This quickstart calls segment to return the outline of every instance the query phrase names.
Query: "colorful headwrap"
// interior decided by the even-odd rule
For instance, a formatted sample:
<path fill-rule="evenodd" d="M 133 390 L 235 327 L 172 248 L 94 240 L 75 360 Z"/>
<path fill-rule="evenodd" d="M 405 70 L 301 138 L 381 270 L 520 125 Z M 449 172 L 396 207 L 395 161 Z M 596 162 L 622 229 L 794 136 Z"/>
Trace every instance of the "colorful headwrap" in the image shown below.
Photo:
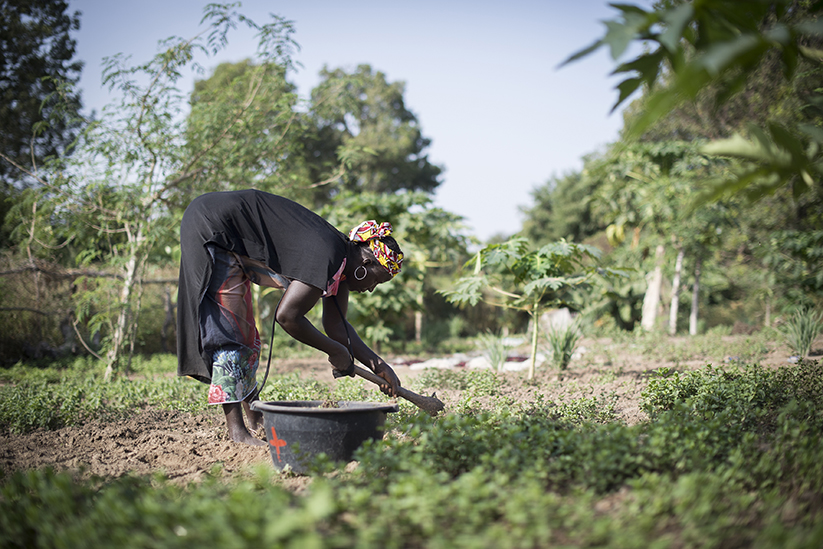
<path fill-rule="evenodd" d="M 369 220 L 364 222 L 352 229 L 349 235 L 349 240 L 353 242 L 367 242 L 376 259 L 393 277 L 400 272 L 401 266 L 404 256 L 402 252 L 397 253 L 384 244 L 380 239 L 392 235 L 392 225 L 388 222 L 384 222 L 378 225 L 374 220 Z"/>

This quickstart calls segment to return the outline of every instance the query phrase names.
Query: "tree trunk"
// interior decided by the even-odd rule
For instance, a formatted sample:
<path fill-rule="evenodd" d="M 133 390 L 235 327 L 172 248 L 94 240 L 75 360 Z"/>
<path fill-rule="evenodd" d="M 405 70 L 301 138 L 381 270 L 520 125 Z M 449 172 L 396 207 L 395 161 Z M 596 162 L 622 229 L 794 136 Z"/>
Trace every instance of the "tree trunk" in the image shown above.
<path fill-rule="evenodd" d="M 764 324 L 765 328 L 769 328 L 771 324 L 771 319 L 770 321 L 771 313 L 771 300 L 769 296 L 766 296 L 765 301 L 765 313 Z"/>
<path fill-rule="evenodd" d="M 536 303 L 535 302 L 532 316 L 533 322 L 533 328 L 531 350 L 531 359 L 529 367 L 528 378 L 530 380 L 534 378 L 538 344 L 539 324 L 539 311 Z"/>
<path fill-rule="evenodd" d="M 165 316 L 161 331 L 161 347 L 164 353 L 170 353 L 169 336 L 171 330 L 174 325 L 174 312 L 171 297 L 171 289 L 169 285 L 164 285 L 164 302 Z"/>
<path fill-rule="evenodd" d="M 683 261 L 685 253 L 683 249 L 680 248 L 677 255 L 674 275 L 672 281 L 672 293 L 669 317 L 669 325 L 668 330 L 670 335 L 676 335 L 677 319 L 679 307 L 679 299 L 681 288 L 681 274 Z"/>
<path fill-rule="evenodd" d="M 422 288 L 420 294 L 417 296 L 416 301 L 420 309 L 416 311 L 414 315 L 415 337 L 415 341 L 419 344 L 422 340 L 423 318 L 424 297 Z"/>
<path fill-rule="evenodd" d="M 656 249 L 656 264 L 655 268 L 647 277 L 648 284 L 643 304 L 642 311 L 641 327 L 646 331 L 650 331 L 654 330 L 656 323 L 656 319 L 659 305 L 662 282 L 662 263 L 665 250 L 664 245 L 658 245 Z"/>
<path fill-rule="evenodd" d="M 145 261 L 140 261 L 135 286 L 136 292 L 136 297 L 134 307 L 132 307 L 133 314 L 129 317 L 128 348 L 128 355 L 124 371 L 127 376 L 130 372 L 132 363 L 132 359 L 134 355 L 139 321 L 139 316 L 142 309 L 142 300 L 144 293 L 145 285 L 143 284 Z"/>
<path fill-rule="evenodd" d="M 126 265 L 124 281 L 120 294 L 120 303 L 121 307 L 117 315 L 113 331 L 110 348 L 107 354 L 107 365 L 104 376 L 104 381 L 108 381 L 115 371 L 119 369 L 119 364 L 127 334 L 130 314 L 130 309 L 132 292 L 134 285 L 137 261 L 133 254 L 129 259 Z"/>
<path fill-rule="evenodd" d="M 697 257 L 694 272 L 694 279 L 692 295 L 692 302 L 689 325 L 689 331 L 690 335 L 697 335 L 698 331 L 698 318 L 699 296 L 700 278 L 702 262 L 701 258 Z"/>
<path fill-rule="evenodd" d="M 135 288 L 138 283 L 138 272 L 143 260 L 140 256 L 143 239 L 142 226 L 137 231 L 136 235 L 130 232 L 126 233 L 129 240 L 128 253 L 129 255 L 125 265 L 123 283 L 120 294 L 120 302 L 121 306 L 114 325 L 110 349 L 107 354 L 107 365 L 104 375 L 104 381 L 108 381 L 117 370 L 130 333 L 132 316 L 132 303 Z"/>

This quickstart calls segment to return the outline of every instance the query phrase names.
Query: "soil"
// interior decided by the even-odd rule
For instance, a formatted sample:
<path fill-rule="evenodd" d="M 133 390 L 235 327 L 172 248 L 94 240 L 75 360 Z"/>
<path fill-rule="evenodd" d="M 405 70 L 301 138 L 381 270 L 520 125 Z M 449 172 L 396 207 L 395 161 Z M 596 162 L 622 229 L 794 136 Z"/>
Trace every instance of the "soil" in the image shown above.
<path fill-rule="evenodd" d="M 131 417 L 115 422 L 93 422 L 52 431 L 42 430 L 23 435 L 9 435 L 0 439 L 0 469 L 4 475 L 16 470 L 50 467 L 60 470 L 73 470 L 89 476 L 118 477 L 126 474 L 149 475 L 160 472 L 176 483 L 195 481 L 210 473 L 231 474 L 259 464 L 272 464 L 268 449 L 239 444 L 228 440 L 222 408 L 214 407 L 205 412 L 194 414 L 153 409 L 137 410 Z M 646 419 L 640 408 L 641 396 L 651 372 L 662 367 L 676 368 L 680 370 L 703 367 L 709 362 L 719 364 L 735 357 L 703 357 L 699 360 L 681 361 L 650 359 L 629 346 L 617 349 L 606 340 L 583 340 L 581 347 L 591 349 L 573 362 L 559 380 L 556 372 L 539 371 L 534 382 L 526 382 L 525 371 L 508 371 L 501 374 L 506 379 L 500 386 L 500 393 L 517 401 L 533 400 L 541 393 L 546 399 L 559 403 L 582 397 L 614 398 L 616 414 L 623 421 L 631 425 Z M 292 360 L 273 363 L 273 371 L 280 373 L 298 370 L 305 376 L 328 382 L 333 381 L 328 364 L 321 355 L 314 359 Z M 423 372 L 417 361 L 395 357 L 394 368 L 404 386 Z M 787 350 L 776 345 L 759 363 L 773 367 L 787 365 Z M 460 400 L 460 390 L 437 390 L 437 396 L 445 403 L 447 411 Z M 298 492 L 308 483 L 308 478 L 283 474 L 281 481 Z M 432 388 L 419 391 L 431 396 Z M 452 368 L 467 368 L 459 364 Z"/>

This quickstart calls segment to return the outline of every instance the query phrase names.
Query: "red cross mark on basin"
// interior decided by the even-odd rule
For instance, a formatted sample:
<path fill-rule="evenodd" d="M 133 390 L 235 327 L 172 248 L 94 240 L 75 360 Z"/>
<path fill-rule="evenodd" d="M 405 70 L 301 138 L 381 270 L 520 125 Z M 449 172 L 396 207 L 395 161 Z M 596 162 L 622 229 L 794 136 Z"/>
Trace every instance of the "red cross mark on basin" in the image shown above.
<path fill-rule="evenodd" d="M 280 448 L 287 445 L 286 441 L 282 439 L 279 439 L 277 435 L 274 427 L 272 425 L 271 429 L 272 435 L 269 441 L 270 445 L 275 447 L 278 461 L 281 461 L 280 452 Z"/>

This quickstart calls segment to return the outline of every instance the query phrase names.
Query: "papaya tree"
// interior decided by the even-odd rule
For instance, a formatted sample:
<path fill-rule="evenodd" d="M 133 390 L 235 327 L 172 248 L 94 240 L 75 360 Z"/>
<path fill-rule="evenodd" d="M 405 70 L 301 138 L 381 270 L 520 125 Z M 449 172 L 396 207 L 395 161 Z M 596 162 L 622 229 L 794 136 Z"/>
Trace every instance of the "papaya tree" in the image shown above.
<path fill-rule="evenodd" d="M 597 268 L 596 261 L 602 253 L 593 246 L 568 242 L 564 240 L 548 244 L 536 250 L 530 250 L 528 239 L 516 237 L 502 243 L 488 245 L 475 254 L 465 265 L 473 270 L 471 274 L 458 278 L 453 289 L 441 291 L 451 303 L 475 305 L 482 301 L 493 306 L 525 312 L 531 318 L 531 357 L 528 374 L 529 379 L 533 379 L 536 363 L 540 315 L 549 309 L 565 304 L 564 293 L 587 283 L 590 278 L 598 274 L 618 274 L 618 271 L 607 271 Z"/>

